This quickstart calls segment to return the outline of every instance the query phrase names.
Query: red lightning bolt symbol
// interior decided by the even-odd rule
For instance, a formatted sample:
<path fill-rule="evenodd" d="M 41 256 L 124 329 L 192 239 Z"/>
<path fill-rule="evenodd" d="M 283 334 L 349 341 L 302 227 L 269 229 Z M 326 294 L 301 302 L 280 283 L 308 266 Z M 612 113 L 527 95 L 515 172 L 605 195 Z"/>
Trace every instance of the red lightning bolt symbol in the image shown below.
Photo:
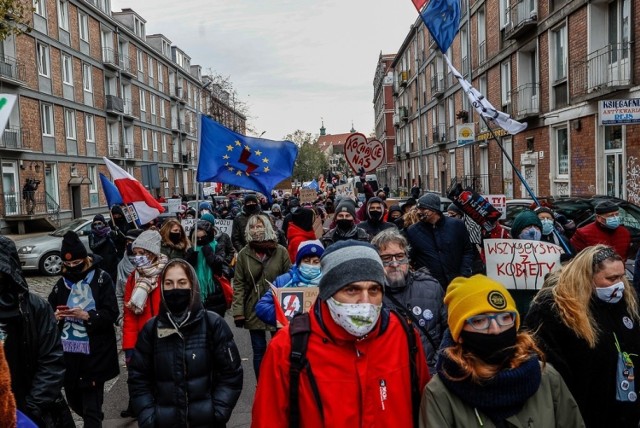
<path fill-rule="evenodd" d="M 238 162 L 247 166 L 246 172 L 247 174 L 251 174 L 252 172 L 258 168 L 258 165 L 253 163 L 248 160 L 251 154 L 251 152 L 245 148 L 242 152 L 241 154 Z"/>

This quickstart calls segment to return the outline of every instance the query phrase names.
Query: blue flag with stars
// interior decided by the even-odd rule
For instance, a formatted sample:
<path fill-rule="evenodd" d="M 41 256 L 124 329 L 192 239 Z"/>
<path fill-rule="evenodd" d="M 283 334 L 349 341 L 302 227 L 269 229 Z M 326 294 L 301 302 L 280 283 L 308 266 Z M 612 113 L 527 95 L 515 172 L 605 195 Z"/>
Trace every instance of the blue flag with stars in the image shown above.
<path fill-rule="evenodd" d="M 199 159 L 196 180 L 200 182 L 219 182 L 238 186 L 246 189 L 255 190 L 270 198 L 272 189 L 279 183 L 292 175 L 295 162 L 298 152 L 298 147 L 291 141 L 276 141 L 241 135 L 227 128 L 206 116 L 200 115 L 200 142 Z"/>

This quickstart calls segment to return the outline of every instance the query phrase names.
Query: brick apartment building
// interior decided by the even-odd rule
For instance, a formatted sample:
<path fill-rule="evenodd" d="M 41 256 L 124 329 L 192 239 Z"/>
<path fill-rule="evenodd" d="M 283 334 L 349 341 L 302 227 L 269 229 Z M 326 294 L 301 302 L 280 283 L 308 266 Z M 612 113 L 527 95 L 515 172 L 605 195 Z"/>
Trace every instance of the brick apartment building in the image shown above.
<path fill-rule="evenodd" d="M 109 0 L 41 0 L 33 4 L 32 31 L 0 42 L 0 93 L 18 94 L 18 101 L 0 143 L 0 167 L 2 174 L 0 205 L 0 227 L 5 230 L 19 222 L 42 220 L 58 223 L 82 216 L 108 212 L 99 181 L 99 172 L 109 176 L 102 157 L 109 157 L 146 185 L 154 195 L 193 195 L 197 162 L 197 112 L 204 111 L 222 123 L 244 134 L 246 118 L 234 109 L 229 94 L 203 74 L 200 65 L 192 65 L 190 57 L 163 34 L 146 35 L 146 20 L 131 9 L 112 12 Z M 36 209 L 28 210 L 21 191 L 28 178 L 40 181 L 35 197 Z"/>
<path fill-rule="evenodd" d="M 527 122 L 529 128 L 513 137 L 497 130 L 498 138 L 536 195 L 568 195 L 607 194 L 640 203 L 640 138 L 637 125 L 626 124 L 602 125 L 599 107 L 601 100 L 624 100 L 640 98 L 640 65 L 637 60 L 640 46 L 634 42 L 640 34 L 640 10 L 628 0 L 598 1 L 573 0 L 527 1 L 492 0 L 470 1 L 462 0 L 461 5 L 462 18 L 459 32 L 448 53 L 455 67 L 497 108 L 509 113 L 517 120 Z M 486 194 L 504 194 L 508 197 L 527 197 L 513 170 L 452 75 L 422 21 L 418 18 L 407 35 L 392 63 L 394 120 L 396 131 L 395 157 L 398 177 L 388 185 L 406 194 L 415 180 L 425 190 L 444 192 L 453 183 L 460 182 Z M 456 140 L 456 124 L 475 123 L 475 144 L 459 147 Z M 377 137 L 381 139 L 390 129 L 376 126 Z M 377 119 L 383 110 L 375 100 L 374 109 Z"/>

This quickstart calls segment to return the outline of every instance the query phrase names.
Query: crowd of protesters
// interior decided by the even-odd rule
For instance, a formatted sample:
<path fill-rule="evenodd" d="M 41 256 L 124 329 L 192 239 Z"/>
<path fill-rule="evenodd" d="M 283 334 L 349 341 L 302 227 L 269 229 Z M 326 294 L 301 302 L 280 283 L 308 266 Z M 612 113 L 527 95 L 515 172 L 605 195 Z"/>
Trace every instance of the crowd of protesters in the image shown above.
<path fill-rule="evenodd" d="M 640 315 L 636 290 L 625 277 L 624 262 L 630 255 L 629 232 L 620 224 L 617 206 L 606 201 L 595 207 L 595 223 L 578 228 L 547 206 L 533 206 L 517 215 L 509 232 L 496 222 L 481 227 L 480 239 L 508 239 L 549 242 L 563 247 L 560 269 L 546 276 L 541 290 L 509 290 L 486 274 L 482 242 L 472 242 L 465 214 L 458 205 L 443 206 L 439 196 L 416 189 L 404 204 L 389 203 L 385 190 L 376 191 L 363 179 L 363 201 L 339 193 L 322 179 L 315 200 L 302 200 L 299 193 L 275 191 L 270 198 L 250 192 L 243 197 L 198 202 L 197 209 L 182 205 L 177 212 L 138 227 L 125 219 L 125 207 L 113 207 L 110 220 L 97 214 L 92 222 L 88 249 L 73 231 L 64 236 L 61 247 L 62 273 L 46 301 L 28 292 L 14 242 L 0 236 L 0 371 L 8 371 L 13 398 L 13 419 L 29 419 L 40 427 L 74 427 L 69 407 L 84 420 L 84 427 L 102 427 L 105 382 L 119 375 L 116 328 L 120 326 L 128 376 L 129 401 L 120 416 L 136 418 L 140 427 L 226 426 L 243 388 L 243 367 L 229 324 L 249 331 L 254 377 L 258 380 L 252 415 L 252 427 L 482 426 L 637 427 L 640 420 L 639 384 L 634 381 L 634 368 L 640 361 Z M 318 296 L 307 313 L 291 318 L 293 304 L 283 308 L 277 290 L 316 287 Z M 219 220 L 233 220 L 227 234 Z"/>

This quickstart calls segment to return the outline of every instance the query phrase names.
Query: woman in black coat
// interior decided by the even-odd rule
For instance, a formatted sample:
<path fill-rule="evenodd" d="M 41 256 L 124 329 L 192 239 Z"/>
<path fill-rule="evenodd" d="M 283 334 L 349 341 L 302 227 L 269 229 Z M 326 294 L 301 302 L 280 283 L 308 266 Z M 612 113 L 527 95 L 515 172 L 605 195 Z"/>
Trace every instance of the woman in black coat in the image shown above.
<path fill-rule="evenodd" d="M 129 392 L 140 427 L 225 427 L 241 393 L 243 377 L 240 357 L 230 329 L 222 317 L 213 312 L 205 310 L 201 302 L 199 284 L 194 270 L 185 260 L 175 259 L 168 263 L 161 275 L 162 293 L 162 306 L 158 316 L 148 321 L 139 335 L 134 354 L 129 366 Z"/>
<path fill-rule="evenodd" d="M 82 417 L 86 428 L 101 427 L 103 418 L 102 407 L 104 396 L 104 382 L 119 375 L 119 368 L 114 324 L 118 316 L 118 309 L 115 291 L 110 275 L 98 267 L 102 261 L 99 255 L 88 256 L 86 249 L 75 232 L 69 231 L 64 236 L 61 249 L 61 257 L 63 261 L 62 277 L 53 288 L 48 298 L 49 303 L 53 307 L 60 331 L 66 367 L 64 386 L 67 399 L 71 408 Z"/>

